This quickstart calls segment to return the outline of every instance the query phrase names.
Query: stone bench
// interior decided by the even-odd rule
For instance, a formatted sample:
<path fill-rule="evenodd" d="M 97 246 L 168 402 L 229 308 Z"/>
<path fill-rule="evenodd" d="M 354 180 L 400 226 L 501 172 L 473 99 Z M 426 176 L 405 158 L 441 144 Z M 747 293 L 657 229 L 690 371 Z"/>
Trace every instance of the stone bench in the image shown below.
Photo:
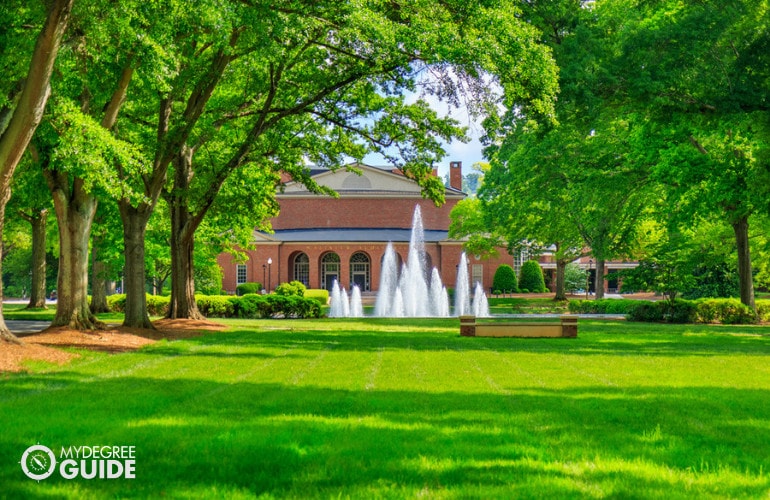
<path fill-rule="evenodd" d="M 536 322 L 525 322 L 501 321 L 487 318 L 481 319 L 474 316 L 460 316 L 460 335 L 471 337 L 512 337 L 535 338 L 577 338 L 577 316 L 560 316 L 560 321 Z"/>

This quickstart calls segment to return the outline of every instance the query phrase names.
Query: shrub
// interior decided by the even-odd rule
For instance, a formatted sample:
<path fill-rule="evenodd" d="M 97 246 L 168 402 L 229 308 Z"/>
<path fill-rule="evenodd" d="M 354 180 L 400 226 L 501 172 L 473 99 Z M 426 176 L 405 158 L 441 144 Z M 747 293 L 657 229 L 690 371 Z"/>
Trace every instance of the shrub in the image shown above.
<path fill-rule="evenodd" d="M 226 318 L 234 316 L 235 306 L 230 296 L 224 296 L 216 295 L 212 296 L 200 295 L 196 295 L 196 300 L 199 311 L 205 316 L 210 317 L 215 317 Z"/>
<path fill-rule="evenodd" d="M 696 317 L 696 310 L 697 304 L 693 301 L 681 299 L 677 299 L 672 303 L 668 301 L 660 302 L 663 306 L 663 316 L 665 321 L 672 323 L 691 323 L 695 321 Z"/>
<path fill-rule="evenodd" d="M 606 299 L 598 301 L 603 304 L 604 314 L 629 314 L 632 309 L 637 306 L 638 302 L 639 301 L 618 299 Z"/>
<path fill-rule="evenodd" d="M 493 295 L 501 295 L 502 293 L 502 291 L 498 289 L 494 289 L 493 291 Z"/>
<path fill-rule="evenodd" d="M 692 276 L 688 287 L 682 291 L 682 296 L 687 299 L 710 298 L 725 298 L 739 296 L 739 278 L 733 267 L 722 262 L 713 264 L 699 263 L 692 271 Z"/>
<path fill-rule="evenodd" d="M 757 317 L 758 321 L 765 322 L 770 321 L 770 300 L 756 300 L 757 312 Z"/>
<path fill-rule="evenodd" d="M 304 284 L 298 281 L 292 281 L 288 283 L 282 283 L 277 286 L 274 291 L 275 295 L 284 296 L 296 296 L 303 297 L 306 290 L 306 288 Z"/>
<path fill-rule="evenodd" d="M 242 296 L 212 295 L 195 295 L 196 300 L 199 311 L 205 316 L 210 317 L 228 318 L 232 317 L 245 318 L 264 318 L 275 317 L 298 318 L 322 318 L 322 308 L 318 297 L 313 298 L 309 297 L 293 296 L 246 294 Z M 148 314 L 155 316 L 161 316 L 166 314 L 170 301 L 169 297 L 147 295 Z M 111 310 L 117 312 L 123 312 L 125 307 L 125 294 L 120 294 L 108 296 L 108 304 Z"/>
<path fill-rule="evenodd" d="M 673 302 L 667 301 L 647 301 L 607 299 L 603 300 L 574 300 L 569 302 L 569 311 L 578 314 L 626 314 L 628 319 L 632 321 L 653 322 L 694 323 L 750 324 L 760 320 L 770 319 L 770 301 L 758 301 L 756 314 L 736 299 L 700 299 L 696 301 L 682 299 L 678 299 Z"/>
<path fill-rule="evenodd" d="M 110 310 L 114 312 L 124 312 L 125 308 L 126 294 L 114 294 L 107 297 L 107 304 Z"/>
<path fill-rule="evenodd" d="M 170 296 L 161 296 L 146 294 L 146 301 L 147 311 L 148 315 L 153 316 L 164 316 L 168 312 L 170 301 Z"/>
<path fill-rule="evenodd" d="M 248 282 L 246 283 L 242 283 L 236 286 L 236 295 L 241 296 L 248 294 L 255 294 L 260 293 L 263 288 L 261 283 L 253 282 Z"/>
<path fill-rule="evenodd" d="M 630 321 L 651 322 L 662 322 L 664 318 L 663 302 L 639 301 L 639 304 L 630 311 L 627 317 Z"/>
<path fill-rule="evenodd" d="M 546 289 L 542 269 L 537 261 L 533 260 L 529 260 L 522 265 L 520 272 L 518 287 L 523 293 L 529 293 L 524 291 L 525 289 L 532 293 L 545 293 Z"/>
<path fill-rule="evenodd" d="M 706 323 L 739 324 L 750 324 L 756 322 L 768 313 L 765 304 L 760 310 L 759 306 L 756 314 L 747 306 L 743 304 L 737 299 L 701 299 L 696 302 L 695 320 L 699 322 Z"/>
<path fill-rule="evenodd" d="M 517 281 L 514 269 L 510 265 L 504 264 L 498 267 L 494 275 L 492 288 L 495 290 L 495 294 L 500 294 L 500 291 L 507 293 L 514 293 L 518 291 Z"/>
<path fill-rule="evenodd" d="M 641 301 L 625 299 L 601 299 L 597 300 L 571 300 L 568 305 L 570 312 L 586 314 L 629 314 L 632 309 L 638 305 Z"/>
<path fill-rule="evenodd" d="M 266 301 L 266 297 L 262 295 L 252 293 L 250 294 L 246 294 L 237 298 L 231 298 L 234 308 L 234 316 L 240 318 L 257 318 L 261 317 L 260 310 L 262 304 Z"/>
<path fill-rule="evenodd" d="M 304 297 L 317 300 L 321 305 L 327 305 L 329 301 L 329 291 L 324 289 L 307 289 L 304 294 Z"/>
<path fill-rule="evenodd" d="M 322 316 L 321 304 L 315 299 L 307 298 L 295 295 L 291 296 L 271 294 L 267 296 L 265 301 L 261 306 L 261 311 L 264 317 L 304 318 L 318 318 Z"/>

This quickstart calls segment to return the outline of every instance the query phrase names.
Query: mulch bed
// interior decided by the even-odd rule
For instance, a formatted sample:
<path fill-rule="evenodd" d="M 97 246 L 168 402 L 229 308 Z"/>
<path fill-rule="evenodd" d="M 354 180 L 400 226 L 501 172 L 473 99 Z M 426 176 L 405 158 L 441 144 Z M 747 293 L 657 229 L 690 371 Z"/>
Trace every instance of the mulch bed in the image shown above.
<path fill-rule="evenodd" d="M 114 353 L 132 351 L 162 339 L 175 340 L 196 337 L 208 332 L 225 330 L 226 326 L 221 324 L 203 320 L 163 319 L 153 323 L 155 330 L 109 326 L 105 330 L 85 331 L 72 330 L 66 327 L 49 328 L 38 333 L 28 334 L 21 337 L 22 346 L 0 340 L 0 372 L 18 372 L 24 370 L 23 363 L 29 360 L 43 361 L 62 365 L 79 356 L 79 354 L 62 350 L 62 348 L 75 348 Z"/>

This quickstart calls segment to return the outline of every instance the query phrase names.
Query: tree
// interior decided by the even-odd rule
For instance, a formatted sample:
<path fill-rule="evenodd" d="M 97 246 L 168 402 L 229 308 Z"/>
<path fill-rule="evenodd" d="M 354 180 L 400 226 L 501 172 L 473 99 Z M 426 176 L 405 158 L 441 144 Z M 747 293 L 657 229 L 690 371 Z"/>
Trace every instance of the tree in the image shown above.
<path fill-rule="evenodd" d="M 29 267 L 31 269 L 30 298 L 27 308 L 46 308 L 46 272 L 47 264 L 46 257 L 47 249 L 48 225 L 51 203 L 40 168 L 39 162 L 33 158 L 32 161 L 23 162 L 14 175 L 13 192 L 7 208 L 29 224 L 30 228 L 32 249 L 31 261 Z"/>
<path fill-rule="evenodd" d="M 767 213 L 768 179 L 768 107 L 769 91 L 768 18 L 764 2 L 735 1 L 717 5 L 707 2 L 683 3 L 672 1 L 648 3 L 625 0 L 606 0 L 597 4 L 597 16 L 612 49 L 606 67 L 613 76 L 612 99 L 636 119 L 630 145 L 636 157 L 648 157 L 655 166 L 651 172 L 652 178 L 665 187 L 670 210 L 667 217 L 684 226 L 699 218 L 718 218 L 731 227 L 735 238 L 741 302 L 754 309 L 754 294 L 749 239 L 750 220 L 759 211 Z"/>
<path fill-rule="evenodd" d="M 476 3 L 458 6 L 444 4 L 414 5 L 408 9 L 392 4 L 353 5 L 336 2 L 311 2 L 279 7 L 270 2 L 235 3 L 230 10 L 212 9 L 219 30 L 176 23 L 186 36 L 173 40 L 180 69 L 155 104 L 148 98 L 134 114 L 147 116 L 147 109 L 159 109 L 156 132 L 147 147 L 155 150 L 151 171 L 140 186 L 145 194 L 142 203 L 120 202 L 126 245 L 126 325 L 150 327 L 144 304 L 142 247 L 145 224 L 165 186 L 168 169 L 173 168 L 173 186 L 166 195 L 172 214 L 172 277 L 172 315 L 180 317 L 195 315 L 190 257 L 195 231 L 230 176 L 238 170 L 255 169 L 269 181 L 280 170 L 316 189 L 305 166 L 306 159 L 325 166 L 338 166 L 345 157 L 361 158 L 367 151 L 380 151 L 423 187 L 427 196 L 441 203 L 443 190 L 439 181 L 432 176 L 432 163 L 443 155 L 439 141 L 463 135 L 453 120 L 438 117 L 422 99 L 408 105 L 401 93 L 415 90 L 421 75 L 430 71 L 435 77 L 422 81 L 425 92 L 456 103 L 463 92 L 475 95 L 479 111 L 495 112 L 483 83 L 486 74 L 493 75 L 505 91 L 504 103 L 543 114 L 551 113 L 556 76 L 547 50 L 535 42 L 536 32 L 518 19 L 512 3 L 489 9 Z M 218 161 L 200 157 L 217 150 Z M 224 146 L 221 150 L 206 147 L 212 143 Z"/>
<path fill-rule="evenodd" d="M 460 201 L 451 209 L 450 216 L 449 237 L 455 239 L 465 239 L 463 246 L 466 252 L 487 257 L 494 257 L 498 255 L 498 248 L 507 246 L 507 242 L 497 230 L 498 226 L 488 223 L 482 211 L 482 202 L 477 198 L 467 198 Z"/>
<path fill-rule="evenodd" d="M 66 326 L 77 329 L 92 329 L 101 327 L 90 309 L 88 301 L 88 270 L 90 234 L 98 203 L 97 193 L 125 191 L 114 174 L 113 162 L 117 162 L 126 170 L 138 168 L 137 154 L 131 146 L 115 138 L 110 132 L 113 113 L 112 105 L 120 107 L 120 99 L 111 99 L 101 123 L 82 111 L 82 107 L 65 98 L 58 98 L 52 108 L 50 118 L 42 128 L 37 141 L 48 158 L 43 172 L 53 198 L 59 229 L 59 244 L 60 260 L 57 284 L 58 297 L 56 314 L 52 322 L 52 326 Z M 126 89 L 119 88 L 116 92 L 123 93 Z"/>
<path fill-rule="evenodd" d="M 719 223 L 701 220 L 691 228 L 681 229 L 675 225 L 667 226 L 651 220 L 645 223 L 635 253 L 639 261 L 639 267 L 622 272 L 623 286 L 635 290 L 651 290 L 657 292 L 672 301 L 679 297 L 694 299 L 702 297 L 729 297 L 738 295 L 737 277 L 734 272 L 735 251 L 732 232 Z"/>
<path fill-rule="evenodd" d="M 10 187 L 13 174 L 42 117 L 50 92 L 49 82 L 62 38 L 67 26 L 74 0 L 54 0 L 51 4 L 41 31 L 38 35 L 25 78 L 11 90 L 9 97 L 3 100 L 0 109 L 0 235 L 5 215 L 5 208 L 10 196 Z M 0 339 L 19 342 L 6 327 L 2 314 L 2 291 L 0 287 Z M 4 53 L 2 58 L 19 56 Z M 3 12 L 4 16 L 8 16 L 9 12 Z"/>
<path fill-rule="evenodd" d="M 107 296 L 112 287 L 113 280 L 118 280 L 123 266 L 123 258 L 121 240 L 119 236 L 121 232 L 121 223 L 116 204 L 111 200 L 107 199 L 99 204 L 94 219 L 94 224 L 91 233 L 91 293 L 90 310 L 93 314 L 110 311 L 107 301 Z"/>
<path fill-rule="evenodd" d="M 603 32 L 598 28 L 593 3 L 576 1 L 568 2 L 526 2 L 523 15 L 542 30 L 544 42 L 550 46 L 560 67 L 560 97 L 556 107 L 556 124 L 517 111 L 509 113 L 497 126 L 498 140 L 491 140 L 486 152 L 492 163 L 479 194 L 488 223 L 507 233 L 506 239 L 512 244 L 553 247 L 557 264 L 556 283 L 556 299 L 565 299 L 564 274 L 567 264 L 589 251 L 597 261 L 597 300 L 603 297 L 604 262 L 608 259 L 625 255 L 633 241 L 635 228 L 647 199 L 650 161 L 642 156 L 632 156 L 628 141 L 632 131 L 628 117 L 619 113 L 611 92 L 613 84 L 607 74 L 609 43 L 602 38 Z"/>
<path fill-rule="evenodd" d="M 556 128 L 552 122 L 538 120 L 533 116 L 522 115 L 519 111 L 508 114 L 495 131 L 501 138 L 497 141 L 487 138 L 490 144 L 485 153 L 491 160 L 479 193 L 485 224 L 503 234 L 511 252 L 523 248 L 554 248 L 557 265 L 556 274 L 556 300 L 566 299 L 564 284 L 564 271 L 566 264 L 581 256 L 585 245 L 581 238 L 574 216 L 581 211 L 571 201 L 572 176 L 565 174 L 580 167 L 578 158 L 573 154 L 575 137 L 582 139 L 585 135 L 570 127 L 562 134 L 558 133 L 565 127 Z M 543 42 L 553 49 L 557 64 L 564 66 L 565 61 L 580 61 L 587 58 L 581 51 L 585 44 L 577 40 L 576 28 L 583 13 L 582 2 L 576 0 L 568 2 L 528 2 L 523 5 L 523 17 L 540 29 Z M 561 96 L 557 104 L 557 120 L 561 122 L 574 114 L 573 103 Z M 561 67 L 561 93 L 565 94 L 565 69 Z M 583 66 L 577 63 L 569 66 L 568 76 Z M 566 90 L 574 88 L 568 85 Z"/>
<path fill-rule="evenodd" d="M 651 290 L 661 294 L 669 302 L 673 303 L 682 291 L 690 287 L 694 283 L 693 274 L 693 261 L 688 257 L 691 255 L 684 239 L 671 235 L 673 237 L 663 237 L 655 242 L 652 253 L 641 260 L 638 267 L 622 272 L 624 286 L 634 290 Z"/>
<path fill-rule="evenodd" d="M 565 266 L 564 283 L 565 290 L 571 293 L 586 287 L 588 275 L 587 271 L 583 269 L 577 264 L 574 263 L 570 263 Z"/>
<path fill-rule="evenodd" d="M 63 325 L 79 329 L 91 329 L 100 327 L 88 304 L 89 238 L 100 197 L 133 197 L 137 194 L 122 181 L 117 172 L 133 172 L 142 168 L 142 159 L 137 148 L 127 141 L 121 141 L 113 132 L 137 67 L 143 68 L 156 50 L 155 40 L 144 31 L 146 24 L 133 22 L 138 14 L 132 2 L 92 1 L 73 11 L 73 28 L 71 38 L 59 62 L 58 78 L 53 80 L 57 97 L 48 119 L 46 133 L 39 133 L 41 155 L 48 155 L 44 173 L 53 198 L 59 228 L 60 264 L 57 310 L 52 325 Z"/>
<path fill-rule="evenodd" d="M 32 246 L 31 235 L 26 223 L 21 218 L 11 217 L 5 223 L 2 238 L 2 276 L 3 288 L 7 296 L 16 297 L 24 297 L 30 289 L 32 281 L 30 274 L 30 263 L 32 259 Z"/>

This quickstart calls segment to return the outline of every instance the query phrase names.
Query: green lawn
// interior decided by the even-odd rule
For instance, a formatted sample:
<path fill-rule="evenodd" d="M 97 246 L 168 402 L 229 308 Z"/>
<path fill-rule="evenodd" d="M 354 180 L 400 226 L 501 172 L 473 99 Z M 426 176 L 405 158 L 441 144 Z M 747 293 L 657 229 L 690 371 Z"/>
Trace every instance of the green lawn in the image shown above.
<path fill-rule="evenodd" d="M 91 498 L 137 497 L 148 498 L 379 498 L 602 498 L 683 498 L 768 497 L 770 487 L 770 327 L 671 326 L 581 321 L 578 339 L 488 339 L 459 337 L 457 320 L 369 320 L 229 321 L 232 331 L 180 342 L 163 342 L 134 353 L 114 355 L 89 353 L 65 367 L 39 367 L 27 375 L 0 375 L 0 410 L 4 418 L 0 441 L 0 497 Z M 25 448 L 38 442 L 56 450 L 69 445 L 131 445 L 136 447 L 136 479 L 63 479 L 57 474 L 38 483 L 24 476 L 18 463 Z"/>

